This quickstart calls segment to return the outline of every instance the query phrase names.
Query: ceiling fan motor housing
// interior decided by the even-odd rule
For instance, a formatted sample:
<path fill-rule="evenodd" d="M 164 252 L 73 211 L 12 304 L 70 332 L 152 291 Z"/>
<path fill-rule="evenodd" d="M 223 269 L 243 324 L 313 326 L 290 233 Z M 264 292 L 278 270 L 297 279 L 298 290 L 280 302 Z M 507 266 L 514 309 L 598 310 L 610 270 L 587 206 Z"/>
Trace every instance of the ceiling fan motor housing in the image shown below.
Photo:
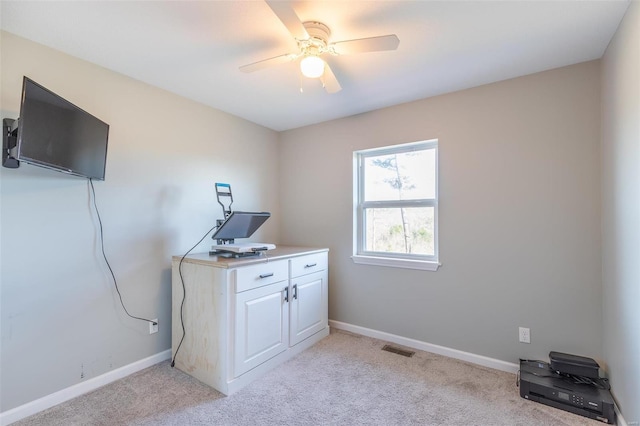
<path fill-rule="evenodd" d="M 310 37 L 323 41 L 325 45 L 328 44 L 329 37 L 331 33 L 330 29 L 324 24 L 320 22 L 316 21 L 308 21 L 303 23 L 303 25 L 307 31 Z"/>
<path fill-rule="evenodd" d="M 322 23 L 317 21 L 307 21 L 302 23 L 310 37 L 305 40 L 299 40 L 299 46 L 304 55 L 319 55 L 328 51 L 328 41 L 331 33 L 329 27 Z"/>

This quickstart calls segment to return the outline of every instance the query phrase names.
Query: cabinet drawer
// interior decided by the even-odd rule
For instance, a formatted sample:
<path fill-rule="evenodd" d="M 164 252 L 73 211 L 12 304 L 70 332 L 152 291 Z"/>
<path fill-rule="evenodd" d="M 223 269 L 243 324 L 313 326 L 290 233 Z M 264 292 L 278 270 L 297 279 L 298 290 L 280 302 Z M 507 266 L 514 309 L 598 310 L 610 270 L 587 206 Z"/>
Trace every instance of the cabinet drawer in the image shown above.
<path fill-rule="evenodd" d="M 291 278 L 304 275 L 327 269 L 328 257 L 326 252 L 314 254 L 291 258 Z"/>
<path fill-rule="evenodd" d="M 287 260 L 281 260 L 239 268 L 235 270 L 235 291 L 238 293 L 288 279 Z"/>

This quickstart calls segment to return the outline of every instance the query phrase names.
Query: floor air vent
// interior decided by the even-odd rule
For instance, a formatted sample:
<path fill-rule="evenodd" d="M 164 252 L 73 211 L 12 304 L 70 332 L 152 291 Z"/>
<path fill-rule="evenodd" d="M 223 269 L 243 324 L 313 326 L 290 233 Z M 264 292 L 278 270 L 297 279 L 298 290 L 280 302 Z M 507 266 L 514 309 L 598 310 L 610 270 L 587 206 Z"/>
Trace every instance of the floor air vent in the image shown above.
<path fill-rule="evenodd" d="M 407 357 L 412 357 L 415 353 L 416 352 L 404 350 L 390 345 L 384 345 L 382 349 L 382 350 L 393 353 L 401 355 Z"/>

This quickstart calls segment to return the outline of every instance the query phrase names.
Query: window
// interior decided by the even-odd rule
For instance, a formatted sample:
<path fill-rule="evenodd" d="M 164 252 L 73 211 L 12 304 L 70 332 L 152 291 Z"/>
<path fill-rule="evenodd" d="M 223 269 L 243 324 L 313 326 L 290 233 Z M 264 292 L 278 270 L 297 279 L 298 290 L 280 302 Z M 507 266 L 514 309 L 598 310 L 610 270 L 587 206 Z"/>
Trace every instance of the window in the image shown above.
<path fill-rule="evenodd" d="M 438 267 L 438 223 L 437 140 L 412 143 L 354 152 L 354 262 L 358 263 L 436 271 Z"/>

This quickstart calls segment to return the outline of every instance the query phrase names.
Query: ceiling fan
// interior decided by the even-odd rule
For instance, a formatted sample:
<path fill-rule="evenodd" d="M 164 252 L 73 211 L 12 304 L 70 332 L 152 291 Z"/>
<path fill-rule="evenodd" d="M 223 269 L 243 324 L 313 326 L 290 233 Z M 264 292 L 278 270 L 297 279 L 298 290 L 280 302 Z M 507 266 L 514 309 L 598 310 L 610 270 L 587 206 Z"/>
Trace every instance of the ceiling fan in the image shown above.
<path fill-rule="evenodd" d="M 342 89 L 340 84 L 330 67 L 322 58 L 328 55 L 343 55 L 377 51 L 396 50 L 399 44 L 399 39 L 395 34 L 334 42 L 329 42 L 330 30 L 325 24 L 315 21 L 308 21 L 302 22 L 288 3 L 274 0 L 267 0 L 266 2 L 275 14 L 282 22 L 296 40 L 299 51 L 281 55 L 242 66 L 240 70 L 248 73 L 260 70 L 270 66 L 291 62 L 301 58 L 300 64 L 302 75 L 311 78 L 320 78 L 326 91 L 330 93 L 336 93 Z"/>

